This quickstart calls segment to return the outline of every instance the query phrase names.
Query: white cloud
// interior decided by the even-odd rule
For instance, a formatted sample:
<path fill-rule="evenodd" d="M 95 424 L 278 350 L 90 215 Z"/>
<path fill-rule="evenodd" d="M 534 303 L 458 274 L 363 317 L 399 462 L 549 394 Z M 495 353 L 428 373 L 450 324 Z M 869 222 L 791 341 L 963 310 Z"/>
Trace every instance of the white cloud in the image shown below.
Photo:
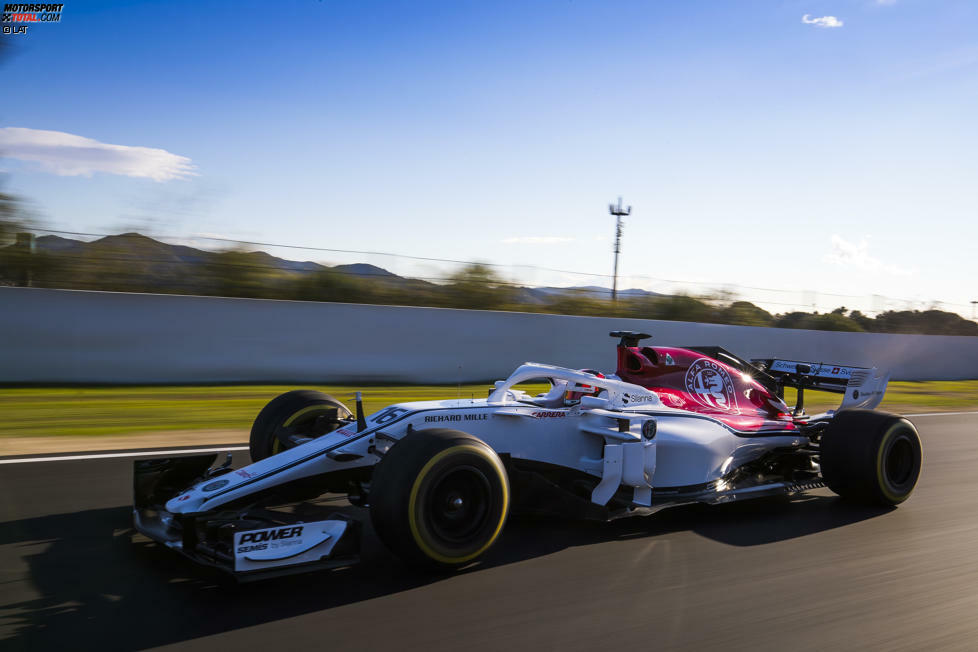
<path fill-rule="evenodd" d="M 842 27 L 844 23 L 836 17 L 834 16 L 811 17 L 809 14 L 805 14 L 802 18 L 802 22 L 806 24 L 811 24 L 821 28 L 833 28 Z"/>
<path fill-rule="evenodd" d="M 850 267 L 871 272 L 880 272 L 891 275 L 900 276 L 909 276 L 916 273 L 916 269 L 909 269 L 884 263 L 868 253 L 868 242 L 864 239 L 857 243 L 850 242 L 835 233 L 831 238 L 832 246 L 832 251 L 823 258 L 823 262 L 844 267 Z"/>
<path fill-rule="evenodd" d="M 875 4 L 880 5 L 895 5 L 897 0 L 875 0 Z"/>
<path fill-rule="evenodd" d="M 526 237 L 513 237 L 502 240 L 502 243 L 509 244 L 556 244 L 574 241 L 573 237 L 549 236 L 528 236 Z"/>
<path fill-rule="evenodd" d="M 195 175 L 193 163 L 189 158 L 173 154 L 163 149 L 109 144 L 92 139 L 64 132 L 12 127 L 0 128 L 0 157 L 38 162 L 43 170 L 62 176 L 90 176 L 96 172 L 152 179 L 159 182 Z"/>

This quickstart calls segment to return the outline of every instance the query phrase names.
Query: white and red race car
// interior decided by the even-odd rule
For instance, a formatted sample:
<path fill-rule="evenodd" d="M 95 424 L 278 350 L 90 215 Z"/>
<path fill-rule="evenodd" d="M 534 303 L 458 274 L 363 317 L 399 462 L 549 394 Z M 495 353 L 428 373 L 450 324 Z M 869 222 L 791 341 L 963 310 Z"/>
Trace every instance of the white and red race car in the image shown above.
<path fill-rule="evenodd" d="M 772 359 L 747 362 L 718 347 L 641 347 L 644 333 L 613 332 L 620 341 L 615 375 L 528 362 L 491 388 L 487 398 L 399 403 L 365 417 L 358 399 L 356 414 L 329 395 L 307 390 L 292 391 L 275 398 L 258 415 L 251 433 L 251 464 L 239 469 L 214 465 L 214 454 L 136 461 L 134 479 L 136 530 L 200 563 L 221 568 L 242 580 L 348 564 L 357 560 L 361 522 L 356 517 L 316 500 L 326 494 L 343 494 L 354 506 L 367 507 L 375 531 L 386 545 L 408 563 L 453 569 L 477 561 L 496 541 L 511 511 L 548 512 L 599 520 L 650 514 L 665 508 L 692 503 L 719 503 L 828 487 L 845 498 L 895 506 L 911 495 L 921 468 L 921 444 L 914 426 L 902 417 L 873 410 L 882 399 L 889 378 L 872 369 Z M 806 387 L 844 394 L 840 410 L 809 416 L 802 408 Z M 792 410 L 783 401 L 784 386 L 797 387 L 799 402 Z M 550 390 L 532 396 L 519 388 L 529 383 L 546 383 Z"/>

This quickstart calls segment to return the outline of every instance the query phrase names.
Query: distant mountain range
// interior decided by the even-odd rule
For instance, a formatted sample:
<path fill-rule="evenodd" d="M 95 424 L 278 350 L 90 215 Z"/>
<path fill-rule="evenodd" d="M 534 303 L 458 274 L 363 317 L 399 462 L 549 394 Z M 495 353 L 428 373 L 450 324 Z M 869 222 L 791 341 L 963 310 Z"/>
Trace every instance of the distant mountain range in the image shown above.
<path fill-rule="evenodd" d="M 135 255 L 152 255 L 154 259 L 169 262 L 181 262 L 189 264 L 204 264 L 213 262 L 220 253 L 198 249 L 183 245 L 171 245 L 137 233 L 125 233 L 88 242 L 51 235 L 41 236 L 35 239 L 37 250 L 55 253 L 83 254 L 111 252 L 115 254 L 122 252 Z M 310 272 L 331 269 L 359 276 L 395 276 L 389 272 L 369 264 L 354 264 L 329 267 L 310 261 L 292 261 L 276 257 L 262 251 L 245 253 L 258 264 L 290 272 Z"/>
<path fill-rule="evenodd" d="M 219 263 L 223 252 L 214 252 L 183 245 L 171 245 L 138 233 L 124 233 L 88 242 L 52 235 L 38 236 L 35 241 L 37 251 L 95 260 L 122 260 L 139 266 L 143 274 L 156 275 L 162 284 L 174 274 L 175 266 L 185 271 L 187 266 L 205 266 Z M 273 269 L 291 275 L 301 275 L 329 270 L 351 276 L 403 286 L 434 285 L 427 281 L 400 276 L 373 264 L 359 263 L 328 266 L 310 261 L 296 261 L 280 258 L 263 251 L 237 252 L 241 264 Z M 611 289 L 598 286 L 576 286 L 572 287 L 516 287 L 516 300 L 521 303 L 543 304 L 563 295 L 589 298 L 610 298 Z M 639 289 L 619 290 L 619 297 L 651 297 L 663 295 Z"/>

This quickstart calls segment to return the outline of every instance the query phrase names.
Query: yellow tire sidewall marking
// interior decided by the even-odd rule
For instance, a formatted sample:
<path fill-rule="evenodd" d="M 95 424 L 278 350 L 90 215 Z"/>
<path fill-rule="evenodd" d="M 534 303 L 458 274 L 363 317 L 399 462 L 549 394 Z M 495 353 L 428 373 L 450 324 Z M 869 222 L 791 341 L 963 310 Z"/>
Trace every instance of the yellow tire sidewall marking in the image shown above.
<path fill-rule="evenodd" d="M 282 427 L 288 427 L 300 417 L 314 411 L 326 409 L 332 407 L 336 407 L 326 404 L 315 404 L 301 409 L 292 414 L 282 425 Z"/>
<path fill-rule="evenodd" d="M 418 474 L 412 487 L 408 503 L 408 512 L 410 529 L 415 542 L 425 555 L 438 562 L 446 564 L 460 564 L 474 559 L 485 552 L 495 541 L 502 529 L 508 510 L 508 504 L 509 498 L 505 470 L 494 456 L 488 456 L 484 450 L 478 446 L 470 444 L 463 444 L 450 447 L 434 455 L 424 466 Z M 418 522 L 417 505 L 418 494 L 426 476 L 439 461 L 452 454 L 465 451 L 473 453 L 490 462 L 499 476 L 502 492 L 502 508 L 499 520 L 493 533 L 486 543 L 477 550 L 469 554 L 459 557 L 450 557 L 437 552 L 430 547 L 421 534 L 421 529 Z"/>
<path fill-rule="evenodd" d="M 339 407 L 331 404 L 314 404 L 301 409 L 297 411 L 290 416 L 282 423 L 281 427 L 289 427 L 300 417 L 315 411 L 327 409 L 336 407 L 339 411 Z M 277 436 L 274 436 L 272 448 L 272 454 L 277 454 L 283 450 L 282 445 Z"/>
<path fill-rule="evenodd" d="M 909 494 L 905 494 L 901 496 L 895 495 L 890 491 L 884 475 L 884 465 L 883 456 L 884 452 L 887 448 L 887 444 L 893 434 L 899 426 L 903 425 L 902 422 L 896 422 L 888 428 L 882 439 L 878 448 L 876 468 L 877 468 L 877 479 L 879 488 L 886 498 L 894 502 L 901 502 L 907 498 Z"/>

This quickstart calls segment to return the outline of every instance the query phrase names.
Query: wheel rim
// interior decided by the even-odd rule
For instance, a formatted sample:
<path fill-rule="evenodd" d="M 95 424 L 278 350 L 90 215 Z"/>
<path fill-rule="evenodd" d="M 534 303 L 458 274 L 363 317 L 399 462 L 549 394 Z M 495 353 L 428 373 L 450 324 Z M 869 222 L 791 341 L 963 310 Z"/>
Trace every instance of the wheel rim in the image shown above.
<path fill-rule="evenodd" d="M 467 465 L 450 469 L 436 480 L 425 502 L 426 521 L 432 534 L 446 543 L 455 544 L 467 544 L 484 529 L 489 519 L 493 500 L 491 483 L 481 469 Z"/>
<path fill-rule="evenodd" d="M 909 438 L 904 435 L 895 440 L 886 454 L 884 464 L 884 470 L 887 481 L 896 489 L 903 489 L 911 481 L 914 467 L 914 448 Z"/>

